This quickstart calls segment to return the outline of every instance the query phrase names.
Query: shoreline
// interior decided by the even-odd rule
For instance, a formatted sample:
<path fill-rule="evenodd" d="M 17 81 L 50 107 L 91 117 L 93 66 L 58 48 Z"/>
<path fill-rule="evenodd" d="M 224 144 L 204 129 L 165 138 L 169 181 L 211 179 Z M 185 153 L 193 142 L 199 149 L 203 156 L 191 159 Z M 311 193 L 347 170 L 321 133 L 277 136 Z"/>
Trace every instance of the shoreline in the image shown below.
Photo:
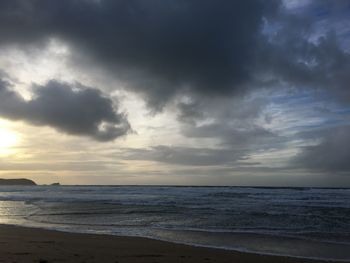
<path fill-rule="evenodd" d="M 142 237 L 132 237 L 101 234 L 75 233 L 37 228 L 0 224 L 0 262 L 112 262 L 116 263 L 143 262 L 191 262 L 195 263 L 200 262 L 245 262 L 249 263 L 258 262 L 281 263 L 279 262 L 291 263 L 298 262 L 302 263 L 323 262 L 347 262 L 341 261 L 303 258 L 295 257 L 261 254 L 216 248 L 212 248 L 187 244 L 183 244 Z"/>

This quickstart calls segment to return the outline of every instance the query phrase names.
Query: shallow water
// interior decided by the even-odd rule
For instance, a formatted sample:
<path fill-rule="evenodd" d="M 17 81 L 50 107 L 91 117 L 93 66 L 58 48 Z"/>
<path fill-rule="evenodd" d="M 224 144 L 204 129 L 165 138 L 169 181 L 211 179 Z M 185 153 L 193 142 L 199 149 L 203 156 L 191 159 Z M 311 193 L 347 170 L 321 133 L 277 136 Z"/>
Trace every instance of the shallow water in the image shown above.
<path fill-rule="evenodd" d="M 0 223 L 14 224 L 55 229 L 74 232 L 100 233 L 149 237 L 183 243 L 272 254 L 319 258 L 350 260 L 350 189 L 288 188 L 211 187 L 197 187 L 101 186 L 35 186 L 33 187 L 0 187 Z"/>

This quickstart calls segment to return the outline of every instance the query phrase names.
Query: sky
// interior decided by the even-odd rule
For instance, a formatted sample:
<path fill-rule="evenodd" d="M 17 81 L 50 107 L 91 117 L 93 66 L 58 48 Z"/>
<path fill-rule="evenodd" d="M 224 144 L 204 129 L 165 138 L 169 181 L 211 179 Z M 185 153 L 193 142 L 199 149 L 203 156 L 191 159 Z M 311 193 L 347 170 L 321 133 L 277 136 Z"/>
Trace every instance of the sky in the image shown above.
<path fill-rule="evenodd" d="M 242 1 L 212 0 L 1 0 L 0 5 L 0 178 L 29 178 L 41 184 L 103 184 L 293 186 L 350 187 L 350 0 L 312 0 L 248 0 Z"/>

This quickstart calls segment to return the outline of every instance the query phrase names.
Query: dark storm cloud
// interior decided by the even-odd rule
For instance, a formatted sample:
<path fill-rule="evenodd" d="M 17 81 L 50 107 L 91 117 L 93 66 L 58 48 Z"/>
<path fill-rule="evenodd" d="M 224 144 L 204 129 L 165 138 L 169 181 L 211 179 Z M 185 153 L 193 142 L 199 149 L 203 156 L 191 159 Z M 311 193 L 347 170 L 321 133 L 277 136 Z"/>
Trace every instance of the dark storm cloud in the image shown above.
<path fill-rule="evenodd" d="M 44 86 L 38 86 L 34 87 L 33 99 L 27 101 L 16 92 L 12 90 L 9 83 L 0 79 L 0 116 L 14 120 L 22 120 L 35 125 L 46 125 L 68 134 L 87 136 L 99 141 L 109 141 L 126 134 L 130 130 L 130 126 L 125 116 L 115 111 L 111 100 L 103 96 L 99 90 L 91 88 L 84 87 L 79 84 L 72 87 L 67 84 L 58 82 L 53 80 L 49 82 Z"/>
<path fill-rule="evenodd" d="M 276 1 L 263 2 L 259 0 L 240 1 L 192 0 L 173 1 L 169 0 L 104 0 L 100 1 L 78 0 L 34 0 L 30 1 L 16 0 L 9 0 L 0 2 L 0 42 L 26 44 L 44 40 L 51 37 L 56 37 L 68 42 L 76 52 L 92 57 L 97 64 L 109 69 L 131 88 L 144 94 L 152 108 L 159 109 L 180 90 L 207 95 L 228 95 L 238 90 L 250 79 L 252 62 L 254 58 L 263 16 L 275 11 L 277 6 Z"/>
<path fill-rule="evenodd" d="M 99 1 L 87 0 L 29 0 L 6 0 L 0 2 L 0 44 L 34 44 L 41 43 L 50 38 L 59 38 L 71 45 L 73 53 L 89 57 L 95 62 L 88 67 L 103 67 L 123 82 L 129 88 L 144 94 L 149 105 L 155 109 L 161 109 L 172 97 L 180 92 L 185 92 L 194 96 L 228 95 L 258 87 L 256 78 L 263 72 L 271 74 L 275 78 L 297 86 L 324 87 L 339 98 L 350 97 L 347 87 L 349 80 L 350 59 L 348 53 L 341 49 L 336 36 L 322 34 L 318 40 L 310 41 L 310 37 L 316 29 L 321 11 L 323 17 L 334 17 L 343 9 L 349 13 L 349 5 L 344 4 L 341 8 L 334 8 L 338 5 L 332 1 L 314 1 L 307 5 L 304 12 L 290 14 L 275 1 L 251 0 L 247 1 L 183 0 L 176 1 L 166 0 L 103 0 Z M 269 30 L 266 26 L 272 24 L 276 27 Z M 262 29 L 269 33 L 262 35 Z M 328 27 L 324 30 L 337 30 Z"/>
<path fill-rule="evenodd" d="M 321 136 L 321 142 L 314 146 L 307 146 L 302 148 L 301 151 L 291 162 L 293 166 L 329 173 L 333 173 L 340 172 L 350 174 L 350 149 L 349 145 L 350 137 L 350 126 L 343 126 L 329 129 L 313 136 L 317 137 Z"/>
<path fill-rule="evenodd" d="M 89 65 L 90 69 L 102 67 L 109 71 L 129 88 L 144 94 L 149 105 L 155 109 L 160 109 L 175 95 L 182 91 L 193 96 L 229 95 L 261 86 L 263 80 L 257 79 L 263 73 L 271 74 L 273 78 L 301 87 L 325 88 L 338 98 L 349 99 L 350 95 L 347 86 L 349 82 L 350 56 L 340 46 L 335 35 L 323 33 L 311 42 L 311 37 L 319 28 L 320 17 L 325 20 L 335 18 L 339 13 L 345 19 L 350 10 L 349 4 L 342 4 L 340 9 L 335 1 L 313 1 L 304 7 L 304 12 L 289 13 L 276 1 L 180 0 L 176 1 L 166 0 L 103 0 L 99 1 L 87 0 L 5 0 L 0 2 L 0 44 L 34 44 L 43 43 L 50 38 L 57 38 L 67 42 L 73 49 L 73 56 L 77 54 L 91 58 L 94 63 Z M 325 31 L 338 30 L 335 28 L 324 28 Z"/>

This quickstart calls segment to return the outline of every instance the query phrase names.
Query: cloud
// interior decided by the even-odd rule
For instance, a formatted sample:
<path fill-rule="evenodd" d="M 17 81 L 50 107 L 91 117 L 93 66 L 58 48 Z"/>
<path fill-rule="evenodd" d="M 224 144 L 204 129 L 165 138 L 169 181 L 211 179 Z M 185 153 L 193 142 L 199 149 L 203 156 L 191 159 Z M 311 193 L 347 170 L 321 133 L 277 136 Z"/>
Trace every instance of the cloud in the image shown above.
<path fill-rule="evenodd" d="M 257 54 L 258 61 L 262 61 L 262 63 L 258 63 L 255 71 L 266 75 L 270 78 L 280 82 L 280 86 L 288 86 L 300 89 L 309 89 L 326 91 L 331 98 L 341 102 L 349 103 L 350 99 L 350 95 L 348 85 L 350 78 L 348 73 L 350 69 L 350 52 L 343 47 L 344 38 L 341 34 L 342 28 L 332 21 L 339 20 L 345 24 L 347 19 L 344 16 L 344 12 L 349 15 L 350 9 L 350 5 L 342 1 L 344 9 L 337 7 L 337 3 L 333 1 L 311 1 L 309 6 L 302 8 L 303 12 L 299 12 L 295 14 L 291 14 L 282 9 L 278 16 L 268 21 L 266 27 L 269 28 L 266 33 L 267 41 L 261 41 L 259 46 L 260 50 Z M 331 24 L 334 27 L 327 27 L 321 23 Z M 320 12 L 323 14 L 316 17 L 315 12 Z"/>
<path fill-rule="evenodd" d="M 99 90 L 82 86 L 80 83 L 73 86 L 53 80 L 49 81 L 45 86 L 35 86 L 32 99 L 26 100 L 16 92 L 12 90 L 8 81 L 0 80 L 0 116 L 14 120 L 22 120 L 35 125 L 46 126 L 52 127 L 59 131 L 72 135 L 87 136 L 99 141 L 110 141 L 124 135 L 130 131 L 130 126 L 124 114 L 117 112 L 113 106 L 112 100 L 103 96 Z"/>
<path fill-rule="evenodd" d="M 142 158 L 180 164 L 221 164 L 234 162 L 254 152 L 287 146 L 286 140 L 295 138 L 284 138 L 269 128 L 273 116 L 264 115 L 264 111 L 273 98 L 263 90 L 273 89 L 288 93 L 285 104 L 291 100 L 291 88 L 303 98 L 308 93 L 321 90 L 320 95 L 346 104 L 350 103 L 350 54 L 345 44 L 346 27 L 337 27 L 348 20 L 349 5 L 332 1 L 309 1 L 300 5 L 280 5 L 278 1 L 157 0 L 103 0 L 99 1 L 87 0 L 0 0 L 0 45 L 11 45 L 22 48 L 44 45 L 49 39 L 56 39 L 68 46 L 71 61 L 77 68 L 93 72 L 94 68 L 109 73 L 106 81 L 117 80 L 127 89 L 143 95 L 149 107 L 158 112 L 171 101 L 175 102 L 181 133 L 189 140 L 200 142 L 197 148 L 159 146 L 130 153 L 130 158 Z M 33 100 L 26 101 L 17 93 L 11 90 L 8 83 L 1 81 L 0 114 L 15 120 L 24 120 L 37 125 L 48 125 L 66 133 L 88 136 L 101 141 L 108 141 L 127 133 L 131 128 L 124 115 L 114 110 L 110 100 L 94 89 L 76 86 L 70 87 L 56 81 L 35 89 Z M 337 159 L 323 161 L 323 147 L 339 144 L 331 135 L 324 135 L 322 144 L 302 148 L 302 152 L 295 162 L 301 167 L 329 170 L 337 163 L 340 170 L 347 168 L 340 160 L 345 160 L 346 152 Z M 287 120 L 285 115 L 279 117 L 279 130 L 293 128 L 300 131 L 294 120 Z M 263 92 L 263 99 L 245 99 L 251 94 Z M 51 103 L 52 98 L 60 98 L 63 104 Z M 306 119 L 299 114 L 296 118 L 305 125 Z M 216 145 L 203 145 L 208 141 L 215 141 Z M 339 139 L 346 141 L 346 136 L 340 134 Z M 317 153 L 320 159 L 310 157 Z"/>
<path fill-rule="evenodd" d="M 311 146 L 306 146 L 301 148 L 301 151 L 291 162 L 294 166 L 327 173 L 331 173 L 330 174 L 339 172 L 343 173 L 350 174 L 350 148 L 348 147 L 348 143 L 350 140 L 350 126 L 341 126 L 328 129 L 312 136 L 310 136 L 314 138 L 321 137 L 321 141 L 317 145 Z"/>
<path fill-rule="evenodd" d="M 222 166 L 230 169 L 261 164 L 251 159 L 251 154 L 269 149 L 279 149 L 286 139 L 265 128 L 256 121 L 264 115 L 262 109 L 267 105 L 265 100 L 258 97 L 257 98 L 223 99 L 203 99 L 199 101 L 183 102 L 179 102 L 179 108 L 180 131 L 189 143 L 185 146 L 169 145 L 159 145 L 142 149 L 126 149 L 119 157 L 128 160 L 142 160 L 186 166 Z"/>
<path fill-rule="evenodd" d="M 277 1 L 271 1 L 267 4 L 259 0 L 239 1 L 185 0 L 174 1 L 168 0 L 104 0 L 100 1 L 78 0 L 44 0 L 34 1 L 8 0 L 0 2 L 0 43 L 31 44 L 41 42 L 49 38 L 59 38 L 70 45 L 74 53 L 90 57 L 97 68 L 101 66 L 110 71 L 132 89 L 145 95 L 149 105 L 155 109 L 161 109 L 168 101 L 180 91 L 211 96 L 232 94 L 245 88 L 244 84 L 250 79 L 252 65 L 263 19 L 267 15 L 277 9 Z"/>
<path fill-rule="evenodd" d="M 99 1 L 85 0 L 29 0 L 6 0 L 0 2 L 0 44 L 37 45 L 51 38 L 57 38 L 68 44 L 72 50 L 72 58 L 79 67 L 86 67 L 78 58 L 83 57 L 91 59 L 93 63 L 89 63 L 89 68 L 102 68 L 123 83 L 125 87 L 144 95 L 149 106 L 155 110 L 160 110 L 176 95 L 185 93 L 193 97 L 226 97 L 261 88 L 264 82 L 263 76 L 287 83 L 288 85 L 301 87 L 324 88 L 338 99 L 349 101 L 350 95 L 347 86 L 349 82 L 350 57 L 339 42 L 337 32 L 338 28 L 325 28 L 319 20 L 333 19 L 339 14 L 343 21 L 347 17 L 343 10 L 350 10 L 347 4 L 340 5 L 331 1 L 311 1 L 299 8 L 304 11 L 293 12 L 293 8 L 283 6 L 280 1 L 266 1 L 254 0 L 244 1 L 182 0 L 177 1 L 165 0 L 103 0 Z"/>
<path fill-rule="evenodd" d="M 182 147 L 172 146 L 158 145 L 160 146 L 155 146 L 148 149 L 130 149 L 126 150 L 123 154 L 123 158 L 127 160 L 144 160 L 153 161 L 172 164 L 176 165 L 195 166 L 204 166 L 227 165 L 231 166 L 238 161 L 244 159 L 245 152 L 225 149 L 198 148 L 190 147 Z"/>
<path fill-rule="evenodd" d="M 221 140 L 221 144 L 238 148 L 242 149 L 253 147 L 263 147 L 264 144 L 270 147 L 277 147 L 272 144 L 278 142 L 278 136 L 272 132 L 262 127 L 255 125 L 251 125 L 244 127 L 235 127 L 235 125 L 231 125 L 226 123 L 215 123 L 211 124 L 196 126 L 188 126 L 183 130 L 183 134 L 188 137 L 197 138 L 217 138 Z"/>
<path fill-rule="evenodd" d="M 208 99 L 202 98 L 198 100 L 189 102 L 180 102 L 178 105 L 179 112 L 178 117 L 181 123 L 181 132 L 184 136 L 189 138 L 210 139 L 216 139 L 221 147 L 227 148 L 232 147 L 236 149 L 253 149 L 263 148 L 269 145 L 269 147 L 276 147 L 276 144 L 280 142 L 281 138 L 275 133 L 264 127 L 264 123 L 268 119 L 264 111 L 269 101 L 265 98 L 266 94 L 251 94 L 251 96 L 241 96 L 233 98 Z M 263 118 L 263 122 L 258 120 Z"/>

